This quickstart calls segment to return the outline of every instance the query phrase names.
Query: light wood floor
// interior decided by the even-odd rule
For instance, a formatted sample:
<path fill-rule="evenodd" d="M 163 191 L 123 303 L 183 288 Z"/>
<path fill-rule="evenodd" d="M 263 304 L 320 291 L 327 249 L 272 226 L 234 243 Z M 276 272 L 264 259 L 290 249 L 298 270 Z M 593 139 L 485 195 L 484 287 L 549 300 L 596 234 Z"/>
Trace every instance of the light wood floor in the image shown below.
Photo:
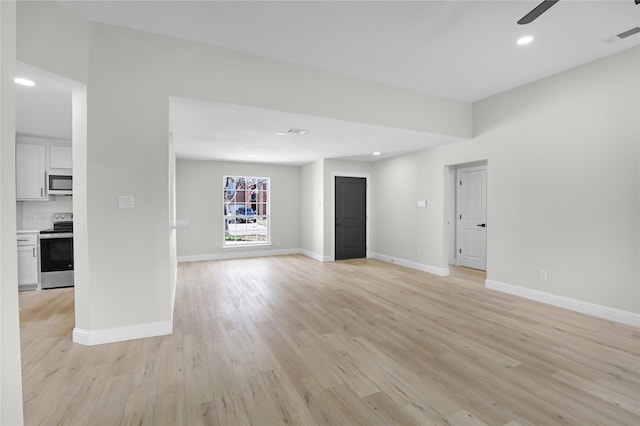
<path fill-rule="evenodd" d="M 442 278 L 371 259 L 322 264 L 301 255 L 194 263 L 180 265 L 174 335 L 86 348 L 70 342 L 73 325 L 73 289 L 20 293 L 25 419 L 26 425 L 202 425 L 467 425 L 640 425 L 640 330 L 483 289 L 483 273 L 457 268 L 451 277 Z"/>

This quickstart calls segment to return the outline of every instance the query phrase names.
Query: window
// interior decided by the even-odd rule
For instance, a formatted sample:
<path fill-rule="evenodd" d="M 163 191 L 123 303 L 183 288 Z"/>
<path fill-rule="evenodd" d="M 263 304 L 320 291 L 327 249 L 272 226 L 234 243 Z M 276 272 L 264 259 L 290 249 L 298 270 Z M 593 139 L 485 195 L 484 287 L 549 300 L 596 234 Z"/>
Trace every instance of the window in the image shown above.
<path fill-rule="evenodd" d="M 269 178 L 261 177 L 224 176 L 223 183 L 224 232 L 225 230 L 224 247 L 230 247 L 260 245 L 270 244 L 269 215 L 269 195 L 270 183 Z"/>

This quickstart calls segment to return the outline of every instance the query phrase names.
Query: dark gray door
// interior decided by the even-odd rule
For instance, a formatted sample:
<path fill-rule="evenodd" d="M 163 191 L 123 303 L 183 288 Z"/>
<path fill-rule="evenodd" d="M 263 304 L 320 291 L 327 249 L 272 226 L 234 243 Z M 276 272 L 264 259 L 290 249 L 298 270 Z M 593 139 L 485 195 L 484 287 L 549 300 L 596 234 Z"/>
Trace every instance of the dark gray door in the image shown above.
<path fill-rule="evenodd" d="M 366 257 L 366 178 L 335 177 L 335 204 L 336 208 L 335 215 L 335 259 L 340 260 Z"/>

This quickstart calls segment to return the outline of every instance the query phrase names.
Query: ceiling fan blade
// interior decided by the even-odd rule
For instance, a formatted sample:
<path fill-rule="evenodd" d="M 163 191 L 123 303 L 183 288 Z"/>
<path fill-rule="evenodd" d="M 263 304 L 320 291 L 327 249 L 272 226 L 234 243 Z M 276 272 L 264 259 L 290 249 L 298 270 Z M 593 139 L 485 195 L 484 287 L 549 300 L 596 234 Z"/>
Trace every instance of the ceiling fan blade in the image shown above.
<path fill-rule="evenodd" d="M 560 0 L 545 0 L 537 6 L 517 22 L 517 23 L 521 25 L 528 24 L 532 22 L 545 12 Z"/>

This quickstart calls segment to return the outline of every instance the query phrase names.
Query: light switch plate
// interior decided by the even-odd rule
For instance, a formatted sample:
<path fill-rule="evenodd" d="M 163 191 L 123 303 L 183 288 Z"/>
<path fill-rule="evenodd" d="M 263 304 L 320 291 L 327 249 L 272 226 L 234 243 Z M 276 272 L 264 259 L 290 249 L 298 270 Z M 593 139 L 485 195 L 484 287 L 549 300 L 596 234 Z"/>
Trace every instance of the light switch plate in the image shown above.
<path fill-rule="evenodd" d="M 130 195 L 120 195 L 119 198 L 119 208 L 134 208 L 134 196 Z"/>
<path fill-rule="evenodd" d="M 427 201 L 425 200 L 418 200 L 417 203 L 417 207 L 420 208 L 426 208 L 427 204 Z"/>

